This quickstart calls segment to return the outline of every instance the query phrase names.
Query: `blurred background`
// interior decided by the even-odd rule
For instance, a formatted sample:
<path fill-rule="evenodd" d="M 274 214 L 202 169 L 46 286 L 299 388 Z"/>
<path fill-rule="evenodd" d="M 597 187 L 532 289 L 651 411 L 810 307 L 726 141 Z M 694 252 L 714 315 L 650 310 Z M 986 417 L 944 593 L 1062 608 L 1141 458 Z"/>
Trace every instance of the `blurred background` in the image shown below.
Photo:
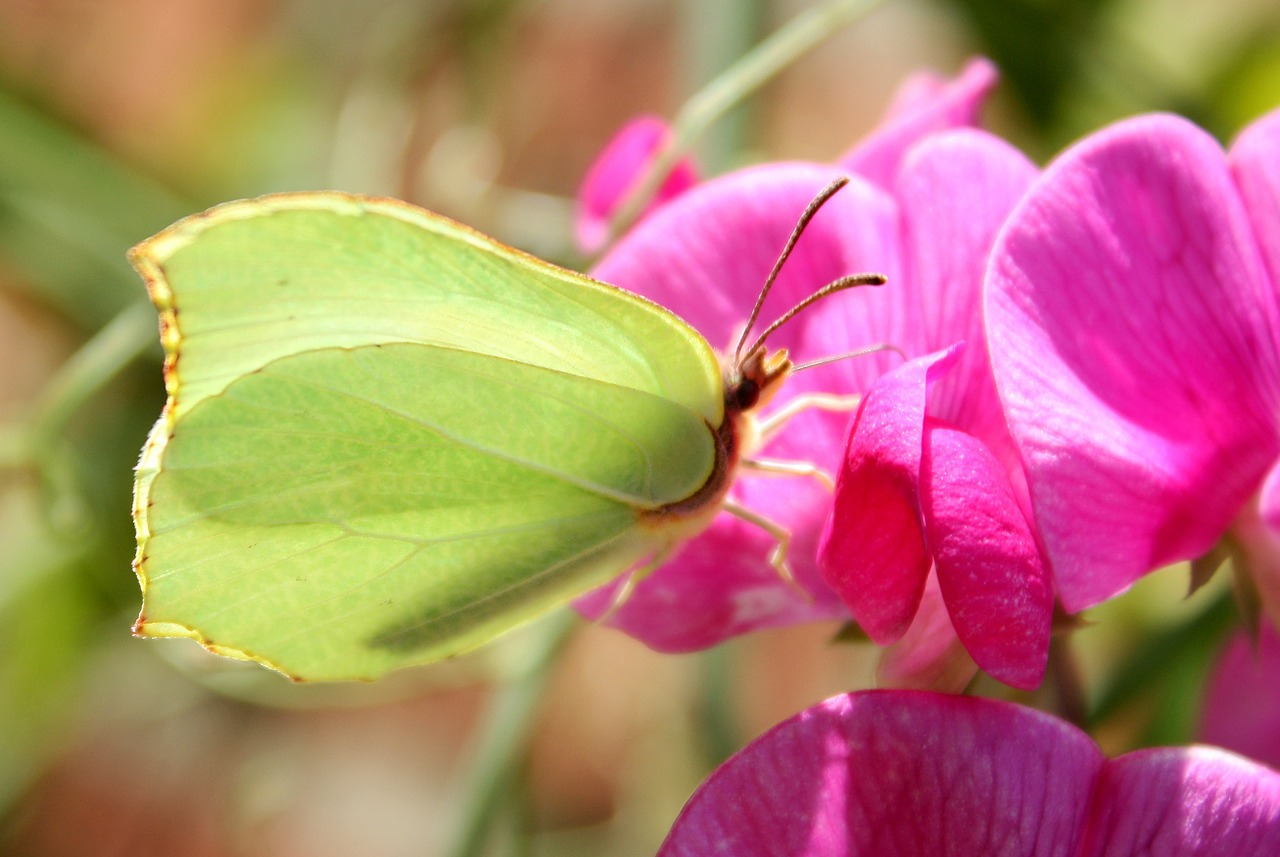
<path fill-rule="evenodd" d="M 572 195 L 592 158 L 624 121 L 642 112 L 672 117 L 690 95 L 768 33 L 815 3 L 792 0 L 0 0 L 0 853 L 19 855 L 280 855 L 651 855 L 692 788 L 726 755 L 779 720 L 831 694 L 871 685 L 875 652 L 861 644 L 832 645 L 833 625 L 755 634 L 701 655 L 659 656 L 620 634 L 578 622 L 562 642 L 563 615 L 479 656 L 399 674 L 374 685 L 305 687 L 207 655 L 194 644 L 139 642 L 128 633 L 139 603 L 129 514 L 132 465 L 164 398 L 154 317 L 124 251 L 177 218 L 227 199 L 289 189 L 334 188 L 399 196 L 462 220 L 515 246 L 572 266 Z M 916 69 L 953 74 L 976 53 L 994 58 L 1003 74 L 987 123 L 1042 162 L 1074 138 L 1120 116 L 1152 109 L 1180 111 L 1223 139 L 1280 102 L 1280 5 L 1264 0 L 888 0 L 797 62 L 703 136 L 696 153 L 705 175 L 768 158 L 831 159 L 874 126 L 897 84 Z M 1192 739 L 1203 672 L 1234 619 L 1221 583 L 1184 601 L 1186 571 L 1158 574 L 1100 611 L 1114 617 L 1076 634 L 1090 720 L 1107 750 Z"/>

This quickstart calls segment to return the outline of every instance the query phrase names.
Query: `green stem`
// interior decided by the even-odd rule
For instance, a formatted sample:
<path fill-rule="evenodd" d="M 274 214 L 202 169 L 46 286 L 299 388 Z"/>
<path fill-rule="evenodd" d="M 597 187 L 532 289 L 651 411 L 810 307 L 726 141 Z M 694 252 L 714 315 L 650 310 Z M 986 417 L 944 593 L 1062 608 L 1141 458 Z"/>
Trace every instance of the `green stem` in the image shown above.
<path fill-rule="evenodd" d="M 684 0 L 680 5 L 682 39 L 680 44 L 682 92 L 696 92 L 735 63 L 765 35 L 768 0 Z M 694 149 L 701 168 L 713 175 L 727 170 L 744 149 L 744 141 L 749 131 L 750 119 L 746 105 L 740 104 L 726 112 L 702 135 Z"/>
<path fill-rule="evenodd" d="M 29 437 L 24 426 L 15 424 L 11 425 L 0 425 L 0 470 L 24 468 L 30 464 L 30 448 Z"/>
<path fill-rule="evenodd" d="M 30 415 L 21 423 L 0 427 L 0 469 L 33 469 L 43 485 L 44 523 L 65 540 L 84 540 L 93 521 L 79 488 L 74 448 L 63 437 L 67 425 L 75 414 L 121 370 L 156 341 L 156 315 L 150 304 L 139 302 L 123 310 L 61 365 L 36 402 Z"/>
<path fill-rule="evenodd" d="M 519 774 L 522 759 L 526 754 L 536 713 L 556 658 L 580 620 L 571 610 L 562 609 L 550 615 L 534 630 L 539 631 L 527 645 L 530 661 L 528 668 L 509 684 L 495 690 L 475 740 L 473 758 L 467 767 L 468 780 L 459 791 L 466 797 L 460 817 L 462 821 L 452 847 L 445 853 L 453 857 L 476 857 L 482 853 L 496 812 L 509 795 L 512 782 Z"/>
<path fill-rule="evenodd" d="M 702 679 L 697 699 L 698 713 L 704 756 L 699 761 L 710 771 L 718 767 L 740 748 L 742 743 L 737 729 L 731 697 L 733 688 L 733 646 L 720 645 L 702 652 L 699 663 L 702 669 Z"/>
<path fill-rule="evenodd" d="M 631 226 L 680 158 L 698 137 L 719 118 L 788 66 L 844 27 L 876 7 L 882 0 L 832 0 L 827 3 L 797 15 L 690 97 L 673 121 L 671 138 L 658 153 L 642 178 L 624 200 L 610 223 L 611 240 Z"/>
<path fill-rule="evenodd" d="M 1055 696 L 1057 712 L 1059 716 L 1083 730 L 1087 728 L 1087 701 L 1079 666 L 1076 660 L 1069 635 L 1064 634 L 1053 637 L 1050 644 L 1048 671 L 1051 678 Z"/>
<path fill-rule="evenodd" d="M 138 302 L 124 309 L 63 364 L 47 386 L 28 422 L 26 430 L 31 460 L 43 469 L 70 419 L 81 407 L 122 369 L 149 348 L 157 341 L 155 312 L 149 303 Z"/>
<path fill-rule="evenodd" d="M 87 330 L 98 330 L 139 295 L 138 280 L 126 262 L 123 249 L 194 209 L 195 204 L 176 194 L 79 133 L 24 100 L 0 80 L 0 201 L 6 228 L 0 239 L 8 265 L 28 273 L 22 279 L 23 287 Z M 11 218 L 18 229 L 9 229 Z"/>

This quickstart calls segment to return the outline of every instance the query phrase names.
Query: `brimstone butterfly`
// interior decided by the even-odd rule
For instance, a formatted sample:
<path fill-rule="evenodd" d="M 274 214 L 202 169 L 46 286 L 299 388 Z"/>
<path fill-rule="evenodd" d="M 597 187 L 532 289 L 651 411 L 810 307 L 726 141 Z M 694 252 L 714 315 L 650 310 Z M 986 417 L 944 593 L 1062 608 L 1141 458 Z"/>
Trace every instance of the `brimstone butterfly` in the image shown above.
<path fill-rule="evenodd" d="M 461 653 L 641 563 L 653 564 L 709 524 L 756 435 L 751 410 L 769 398 L 793 368 L 784 350 L 767 354 L 761 337 L 723 370 L 709 343 L 679 318 L 643 298 L 527 256 L 452 221 L 400 201 L 318 191 L 227 203 L 181 221 L 130 252 L 160 313 L 168 401 L 143 450 L 135 481 L 136 569 L 145 596 L 136 634 L 193 638 L 214 652 L 259 662 L 298 679 L 374 678 L 392 669 Z M 821 291 L 883 281 L 878 275 L 855 275 Z M 834 182 L 806 211 L 791 243 L 820 204 L 840 185 Z"/>

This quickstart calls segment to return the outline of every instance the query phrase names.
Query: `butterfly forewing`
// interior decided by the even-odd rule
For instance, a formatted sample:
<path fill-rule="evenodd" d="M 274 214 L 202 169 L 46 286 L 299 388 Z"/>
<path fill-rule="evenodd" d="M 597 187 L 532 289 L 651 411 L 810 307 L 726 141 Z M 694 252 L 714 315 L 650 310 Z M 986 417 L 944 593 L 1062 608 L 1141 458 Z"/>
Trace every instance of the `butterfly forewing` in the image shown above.
<path fill-rule="evenodd" d="M 192 636 L 215 650 L 260 661 L 298 678 L 366 678 L 468 649 L 624 570 L 666 542 L 637 515 L 694 494 L 716 467 L 714 427 L 723 407 L 719 376 L 709 347 L 682 322 L 638 298 L 526 258 L 452 223 L 403 205 L 323 193 L 233 204 L 184 222 L 134 252 L 166 319 L 170 405 L 152 433 L 139 468 L 135 508 L 144 599 L 141 634 Z"/>
<path fill-rule="evenodd" d="M 180 222 L 136 249 L 133 255 L 165 317 L 170 350 L 177 357 L 169 381 L 177 416 L 234 379 L 280 357 L 324 347 L 403 341 L 460 348 L 646 390 L 702 412 L 712 425 L 720 423 L 720 374 L 715 356 L 701 337 L 673 314 L 638 297 L 519 253 L 459 224 L 401 202 L 330 193 L 306 193 L 229 203 Z"/>

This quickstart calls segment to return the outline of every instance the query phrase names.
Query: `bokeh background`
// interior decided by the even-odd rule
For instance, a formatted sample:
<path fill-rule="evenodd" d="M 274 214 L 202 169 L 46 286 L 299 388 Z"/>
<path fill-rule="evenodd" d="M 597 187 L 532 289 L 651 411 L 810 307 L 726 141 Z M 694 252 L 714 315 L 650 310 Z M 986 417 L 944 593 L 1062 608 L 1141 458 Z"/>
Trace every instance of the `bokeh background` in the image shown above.
<path fill-rule="evenodd" d="M 866 644 L 833 643 L 833 625 L 756 634 L 701 655 L 659 656 L 621 635 L 561 616 L 458 663 L 407 671 L 370 686 L 297 687 L 266 671 L 222 661 L 185 642 L 148 643 L 128 634 L 138 603 L 128 511 L 132 464 L 163 399 L 154 318 L 124 250 L 179 217 L 227 199 L 289 189 L 334 188 L 399 196 L 457 218 L 516 246 L 574 267 L 584 264 L 572 244 L 572 194 L 593 156 L 626 119 L 643 112 L 673 117 L 687 97 L 784 21 L 816 4 L 797 0 L 0 0 L 0 854 L 152 857 L 652 854 L 691 789 L 726 755 L 782 718 L 833 693 L 871 685 L 875 654 Z M 700 140 L 696 155 L 708 175 L 767 158 L 831 159 L 872 128 L 899 81 L 925 67 L 951 75 L 976 53 L 994 58 L 1004 74 L 987 122 L 1041 162 L 1082 133 L 1136 111 L 1177 110 L 1226 140 L 1246 122 L 1280 103 L 1280 6 L 1269 0 L 888 0 L 775 78 Z M 1186 569 L 1172 569 L 1087 617 L 1072 662 L 1088 691 L 1080 714 L 1110 750 L 1193 739 L 1204 672 L 1235 616 L 1223 581 L 1185 599 Z M 1053 707 L 1048 690 L 1019 700 Z"/>

